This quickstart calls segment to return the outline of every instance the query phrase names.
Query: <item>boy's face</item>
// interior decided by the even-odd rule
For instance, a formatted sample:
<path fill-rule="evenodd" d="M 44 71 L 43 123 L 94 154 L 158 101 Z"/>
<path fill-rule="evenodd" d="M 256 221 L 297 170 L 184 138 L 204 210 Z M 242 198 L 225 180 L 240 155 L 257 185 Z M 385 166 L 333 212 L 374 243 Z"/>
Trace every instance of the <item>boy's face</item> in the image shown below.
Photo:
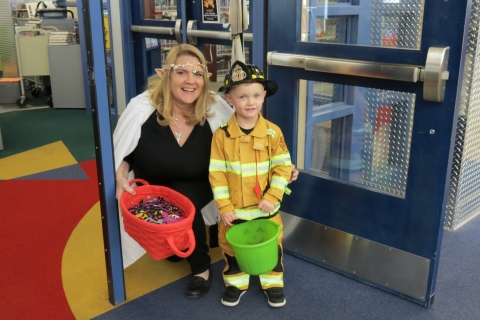
<path fill-rule="evenodd" d="M 225 96 L 227 102 L 235 108 L 237 119 L 239 118 L 243 120 L 250 120 L 257 119 L 262 107 L 266 93 L 263 84 L 256 82 L 258 83 L 251 83 L 241 84 L 229 90 L 229 91 Z"/>

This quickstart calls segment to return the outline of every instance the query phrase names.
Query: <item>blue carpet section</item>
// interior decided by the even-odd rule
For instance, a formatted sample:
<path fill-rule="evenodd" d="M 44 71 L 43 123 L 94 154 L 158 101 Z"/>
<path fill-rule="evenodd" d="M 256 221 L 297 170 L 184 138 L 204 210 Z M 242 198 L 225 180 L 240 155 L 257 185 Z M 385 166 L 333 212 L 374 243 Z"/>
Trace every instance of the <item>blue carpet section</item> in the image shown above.
<path fill-rule="evenodd" d="M 89 178 L 83 170 L 79 164 L 74 164 L 69 166 L 47 171 L 25 176 L 13 180 L 88 180 Z"/>
<path fill-rule="evenodd" d="M 219 303 L 225 288 L 220 275 L 225 262 L 221 261 L 212 266 L 213 274 L 213 283 L 208 295 L 197 300 L 188 300 L 183 295 L 190 277 L 183 278 L 142 297 L 120 306 L 113 310 L 94 318 L 98 320 L 143 319 L 272 319 L 428 319 L 480 319 L 480 238 L 478 231 L 480 227 L 480 216 L 455 231 L 445 231 L 439 268 L 435 301 L 432 307 L 427 308 L 325 269 L 290 255 L 285 255 L 284 261 L 285 269 L 285 295 L 288 303 L 282 308 L 271 308 L 267 303 L 266 297 L 261 290 L 257 277 L 252 277 L 250 288 L 237 307 L 226 307 Z"/>

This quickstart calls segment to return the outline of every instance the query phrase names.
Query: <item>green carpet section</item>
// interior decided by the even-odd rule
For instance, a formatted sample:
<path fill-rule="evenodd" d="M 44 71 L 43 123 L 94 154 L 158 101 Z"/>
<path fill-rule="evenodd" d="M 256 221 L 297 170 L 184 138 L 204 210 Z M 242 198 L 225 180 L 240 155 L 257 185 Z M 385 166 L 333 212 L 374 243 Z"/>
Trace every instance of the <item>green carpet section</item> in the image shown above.
<path fill-rule="evenodd" d="M 0 114 L 0 127 L 3 139 L 4 150 L 0 150 L 0 159 L 61 140 L 78 162 L 95 159 L 95 148 L 92 116 L 87 114 L 84 109 L 58 109 L 48 108 L 35 110 L 9 112 Z"/>

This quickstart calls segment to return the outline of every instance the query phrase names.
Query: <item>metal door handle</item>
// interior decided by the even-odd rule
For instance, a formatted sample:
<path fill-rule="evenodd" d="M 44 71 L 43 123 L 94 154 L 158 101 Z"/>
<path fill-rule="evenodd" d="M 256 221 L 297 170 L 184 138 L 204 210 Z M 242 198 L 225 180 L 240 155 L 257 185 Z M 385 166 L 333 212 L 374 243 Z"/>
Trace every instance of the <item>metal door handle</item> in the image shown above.
<path fill-rule="evenodd" d="M 142 26 L 135 25 L 131 25 L 130 29 L 132 32 L 147 33 L 157 34 L 174 35 L 175 33 L 175 28 L 165 27 Z"/>
<path fill-rule="evenodd" d="M 203 30 L 197 30 L 197 20 L 190 20 L 187 24 L 187 41 L 189 44 L 196 45 L 197 43 L 197 38 L 204 38 L 224 40 L 231 40 L 231 36 L 230 32 L 213 31 Z M 243 33 L 244 41 L 252 41 L 253 37 L 252 33 Z"/>
<path fill-rule="evenodd" d="M 187 26 L 187 41 L 189 44 L 196 45 L 198 37 L 202 38 L 206 38 L 224 40 L 231 40 L 231 36 L 230 32 L 213 31 L 203 30 L 197 30 L 197 20 L 189 20 Z M 168 27 L 163 27 L 143 26 L 133 25 L 129 28 L 132 32 L 147 33 L 158 34 L 175 35 L 177 43 L 182 43 L 182 36 L 181 19 L 177 19 L 174 28 Z M 252 33 L 243 33 L 244 41 L 253 41 L 253 37 Z"/>
<path fill-rule="evenodd" d="M 366 77 L 411 82 L 424 81 L 424 90 L 423 99 L 429 101 L 442 102 L 444 98 L 445 84 L 449 77 L 447 69 L 448 67 L 449 47 L 430 47 L 428 51 L 425 67 L 421 66 L 393 64 L 387 63 L 358 60 L 351 60 L 312 56 L 289 54 L 274 52 L 268 52 L 267 57 L 267 64 L 272 65 L 302 68 L 309 71 L 313 71 Z"/>
<path fill-rule="evenodd" d="M 133 25 L 129 28 L 132 32 L 145 33 L 160 34 L 171 35 L 175 35 L 177 43 L 182 43 L 181 19 L 177 19 L 174 28 L 168 27 L 163 27 L 143 26 Z"/>
<path fill-rule="evenodd" d="M 424 100 L 430 101 L 441 102 L 444 100 L 445 88 L 446 82 L 449 78 L 448 65 L 449 54 L 450 48 L 448 47 L 440 48 L 442 47 L 430 47 L 427 54 L 426 64 L 424 70 L 424 87 L 423 94 Z"/>
<path fill-rule="evenodd" d="M 183 42 L 182 39 L 182 23 L 181 19 L 177 19 L 176 21 L 175 28 L 175 35 L 177 43 L 179 44 Z"/>

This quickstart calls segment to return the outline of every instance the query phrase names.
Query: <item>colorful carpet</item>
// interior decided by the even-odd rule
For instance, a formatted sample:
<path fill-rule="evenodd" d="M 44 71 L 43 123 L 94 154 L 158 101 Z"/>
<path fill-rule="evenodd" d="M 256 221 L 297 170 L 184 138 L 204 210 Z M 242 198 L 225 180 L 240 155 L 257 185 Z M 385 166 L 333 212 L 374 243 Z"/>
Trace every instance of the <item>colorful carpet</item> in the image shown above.
<path fill-rule="evenodd" d="M 108 302 L 108 294 L 100 211 L 94 154 L 92 119 L 84 111 L 44 109 L 0 114 L 0 125 L 6 149 L 0 152 L 0 192 L 1 196 L 0 217 L 4 218 L 0 226 L 0 252 L 2 257 L 0 279 L 0 319 L 113 319 L 215 319 L 219 318 L 240 319 L 422 319 L 480 319 L 478 300 L 480 294 L 478 261 L 480 256 L 480 221 L 478 217 L 455 232 L 445 232 L 438 276 L 435 304 L 428 309 L 288 255 L 285 256 L 287 306 L 279 309 L 269 308 L 261 290 L 249 290 L 241 304 L 234 309 L 222 306 L 219 301 L 224 289 L 220 275 L 221 263 L 213 264 L 214 277 L 211 292 L 204 298 L 192 301 L 184 299 L 183 292 L 188 281 L 189 268 L 186 262 L 153 261 L 147 254 L 125 270 L 127 302 L 115 308 Z M 220 259 L 220 252 L 217 248 L 211 251 L 213 263 Z"/>
<path fill-rule="evenodd" d="M 96 168 L 94 157 L 93 123 L 91 117 L 82 110 L 61 110 L 48 108 L 23 112 L 9 112 L 0 114 L 0 123 L 4 147 L 0 152 L 0 190 L 2 197 L 1 216 L 5 218 L 0 228 L 2 267 L 0 277 L 0 319 L 80 319 L 73 313 L 65 294 L 62 267 L 65 248 L 73 232 L 79 224 L 99 201 Z M 98 250 L 103 253 L 100 230 L 100 243 L 90 251 Z M 76 260 L 75 265 L 84 265 L 83 261 Z M 104 264 L 102 255 L 99 262 Z M 88 285 L 86 282 L 79 290 Z M 100 217 L 99 210 L 95 216 Z"/>
<path fill-rule="evenodd" d="M 61 273 L 63 252 L 70 235 L 85 215 L 98 201 L 98 192 L 95 161 L 91 160 L 78 164 L 61 141 L 39 148 L 6 158 L 0 159 L 0 186 L 0 194 L 2 194 L 2 215 L 4 219 L 1 230 L 2 254 L 3 264 L 0 279 L 1 286 L 0 295 L 0 304 L 7 304 L 0 307 L 3 319 L 75 319 L 64 293 Z M 65 167 L 72 169 L 65 171 Z"/>
<path fill-rule="evenodd" d="M 91 319 L 117 307 L 109 303 L 96 167 L 94 156 L 94 147 L 92 119 L 81 110 L 42 109 L 25 112 L 0 113 L 0 124 L 5 147 L 0 153 L 0 187 L 1 201 L 0 214 L 4 219 L 0 227 L 0 252 L 2 257 L 0 279 L 0 319 Z M 127 301 L 133 300 L 188 275 L 190 270 L 186 261 L 175 263 L 153 260 L 149 255 L 145 255 L 124 271 Z M 211 252 L 213 261 L 220 260 L 220 252 L 217 248 Z"/>

